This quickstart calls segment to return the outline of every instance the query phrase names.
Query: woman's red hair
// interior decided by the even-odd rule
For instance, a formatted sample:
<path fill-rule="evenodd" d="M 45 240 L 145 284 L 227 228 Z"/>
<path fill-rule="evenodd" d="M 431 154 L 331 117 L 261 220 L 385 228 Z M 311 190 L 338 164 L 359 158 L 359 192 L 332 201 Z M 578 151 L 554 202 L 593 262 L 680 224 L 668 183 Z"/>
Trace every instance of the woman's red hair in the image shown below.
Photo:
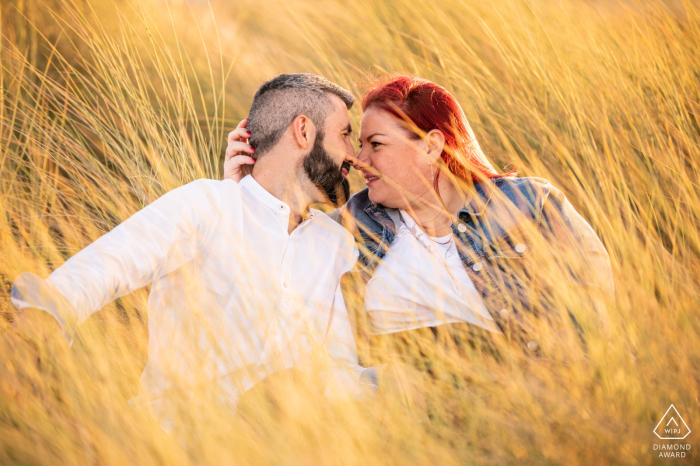
<path fill-rule="evenodd" d="M 488 160 L 479 145 L 460 105 L 446 89 L 426 79 L 408 75 L 395 74 L 377 81 L 365 94 L 362 101 L 363 113 L 369 106 L 377 106 L 405 122 L 408 118 L 412 124 L 425 133 L 438 128 L 445 136 L 445 148 L 440 156 L 448 171 L 462 179 L 470 177 L 476 182 L 485 178 L 497 178 L 507 176 L 516 176 L 516 170 L 505 173 L 498 173 Z"/>

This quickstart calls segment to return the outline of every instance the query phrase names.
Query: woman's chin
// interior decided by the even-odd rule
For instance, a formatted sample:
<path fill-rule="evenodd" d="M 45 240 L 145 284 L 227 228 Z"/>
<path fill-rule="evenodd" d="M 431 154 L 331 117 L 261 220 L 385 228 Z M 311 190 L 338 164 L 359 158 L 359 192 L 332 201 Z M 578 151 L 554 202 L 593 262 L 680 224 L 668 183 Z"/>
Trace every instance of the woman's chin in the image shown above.
<path fill-rule="evenodd" d="M 376 204 L 382 204 L 383 196 L 381 196 L 381 192 L 376 189 L 371 185 L 369 185 L 368 188 L 368 196 L 370 200 L 371 201 Z"/>
<path fill-rule="evenodd" d="M 379 189 L 373 188 L 370 184 L 368 194 L 369 200 L 375 204 L 381 205 L 387 208 L 398 208 L 398 203 L 393 200 L 391 196 L 388 196 Z"/>

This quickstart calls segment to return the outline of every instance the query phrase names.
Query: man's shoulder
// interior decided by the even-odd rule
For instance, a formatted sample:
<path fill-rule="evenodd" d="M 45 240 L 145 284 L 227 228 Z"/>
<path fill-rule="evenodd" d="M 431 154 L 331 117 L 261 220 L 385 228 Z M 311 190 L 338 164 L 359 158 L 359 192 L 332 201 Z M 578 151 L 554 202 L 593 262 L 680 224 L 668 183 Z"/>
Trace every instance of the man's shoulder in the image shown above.
<path fill-rule="evenodd" d="M 185 184 L 180 187 L 173 190 L 170 192 L 179 192 L 188 196 L 197 197 L 210 197 L 213 199 L 217 199 L 224 194 L 231 195 L 240 192 L 240 188 L 237 183 L 230 180 L 218 180 L 205 178 L 201 178 Z"/>
<path fill-rule="evenodd" d="M 329 235 L 340 236 L 345 237 L 346 235 L 352 238 L 352 235 L 339 223 L 327 214 L 320 210 L 314 209 L 309 209 L 313 214 L 313 219 L 314 223 L 318 225 L 319 228 L 322 228 L 327 231 Z"/>
<path fill-rule="evenodd" d="M 210 216 L 221 211 L 222 202 L 226 199 L 226 204 L 230 206 L 240 195 L 240 189 L 233 181 L 222 181 L 204 178 L 192 181 L 169 191 L 144 208 L 151 212 L 160 210 L 188 212 L 193 215 L 198 216 L 206 215 Z"/>
<path fill-rule="evenodd" d="M 323 238 L 322 242 L 331 245 L 333 250 L 339 253 L 337 257 L 342 257 L 346 258 L 348 270 L 357 259 L 358 252 L 354 237 L 350 232 L 335 220 L 325 213 L 319 210 L 314 209 L 310 209 L 314 216 L 312 222 L 314 233 L 317 237 L 321 234 Z"/>
<path fill-rule="evenodd" d="M 207 190 L 212 191 L 235 190 L 240 190 L 239 184 L 229 179 L 224 180 L 220 180 L 205 178 L 200 178 L 183 185 L 183 187 L 191 187 L 192 189 L 205 191 Z"/>

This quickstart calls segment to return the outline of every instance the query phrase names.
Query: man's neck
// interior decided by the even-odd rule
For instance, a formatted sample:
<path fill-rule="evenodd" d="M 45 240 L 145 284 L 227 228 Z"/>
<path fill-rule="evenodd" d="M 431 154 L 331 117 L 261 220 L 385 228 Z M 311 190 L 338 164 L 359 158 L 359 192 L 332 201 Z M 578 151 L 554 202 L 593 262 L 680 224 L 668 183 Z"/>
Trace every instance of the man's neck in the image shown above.
<path fill-rule="evenodd" d="M 266 154 L 265 157 L 261 157 L 254 166 L 252 175 L 257 183 L 276 198 L 288 205 L 290 209 L 288 232 L 290 233 L 302 222 L 308 211 L 309 206 L 316 201 L 309 194 L 302 185 L 294 167 L 288 166 L 284 166 L 278 162 L 280 158 L 270 156 L 273 154 Z"/>

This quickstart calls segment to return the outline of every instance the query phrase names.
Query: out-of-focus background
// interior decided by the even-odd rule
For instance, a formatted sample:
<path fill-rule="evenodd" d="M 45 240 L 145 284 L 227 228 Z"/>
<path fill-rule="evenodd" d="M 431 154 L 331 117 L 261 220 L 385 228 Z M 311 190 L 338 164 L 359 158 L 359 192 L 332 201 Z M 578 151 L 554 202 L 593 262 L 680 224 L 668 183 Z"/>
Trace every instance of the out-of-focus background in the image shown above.
<path fill-rule="evenodd" d="M 700 170 L 700 8 L 696 2 L 543 0 L 443 1 L 354 0 L 170 1 L 3 0 L 0 9 L 0 277 L 4 285 L 0 301 L 0 464 L 200 464 L 204 463 L 385 464 L 427 463 L 540 464 L 664 464 L 668 461 L 698 462 L 696 433 L 679 442 L 691 446 L 684 459 L 660 458 L 653 445 L 663 443 L 652 431 L 672 402 L 693 431 L 700 422 L 700 261 Z M 567 364 L 547 364 L 514 357 L 497 364 L 483 356 L 461 366 L 469 385 L 458 390 L 437 384 L 424 389 L 435 406 L 444 406 L 444 414 L 425 424 L 402 414 L 401 405 L 330 406 L 316 412 L 317 399 L 298 400 L 309 415 L 272 425 L 264 435 L 235 426 L 212 410 L 179 436 L 167 435 L 148 414 L 131 409 L 126 400 L 135 395 L 147 348 L 146 289 L 128 295 L 89 319 L 71 350 L 21 335 L 10 326 L 15 312 L 7 296 L 13 279 L 24 270 L 46 276 L 70 256 L 166 191 L 201 177 L 220 178 L 225 136 L 247 113 L 254 91 L 263 81 L 282 72 L 314 72 L 361 95 L 369 78 L 392 72 L 415 73 L 445 86 L 460 102 L 487 156 L 498 169 L 516 168 L 522 176 L 542 176 L 561 189 L 595 229 L 611 255 L 617 299 L 603 327 L 589 331 L 585 352 L 575 345 L 547 350 L 561 353 Z M 361 114 L 358 104 L 350 113 L 357 128 Z M 354 174 L 354 190 L 363 185 Z"/>

